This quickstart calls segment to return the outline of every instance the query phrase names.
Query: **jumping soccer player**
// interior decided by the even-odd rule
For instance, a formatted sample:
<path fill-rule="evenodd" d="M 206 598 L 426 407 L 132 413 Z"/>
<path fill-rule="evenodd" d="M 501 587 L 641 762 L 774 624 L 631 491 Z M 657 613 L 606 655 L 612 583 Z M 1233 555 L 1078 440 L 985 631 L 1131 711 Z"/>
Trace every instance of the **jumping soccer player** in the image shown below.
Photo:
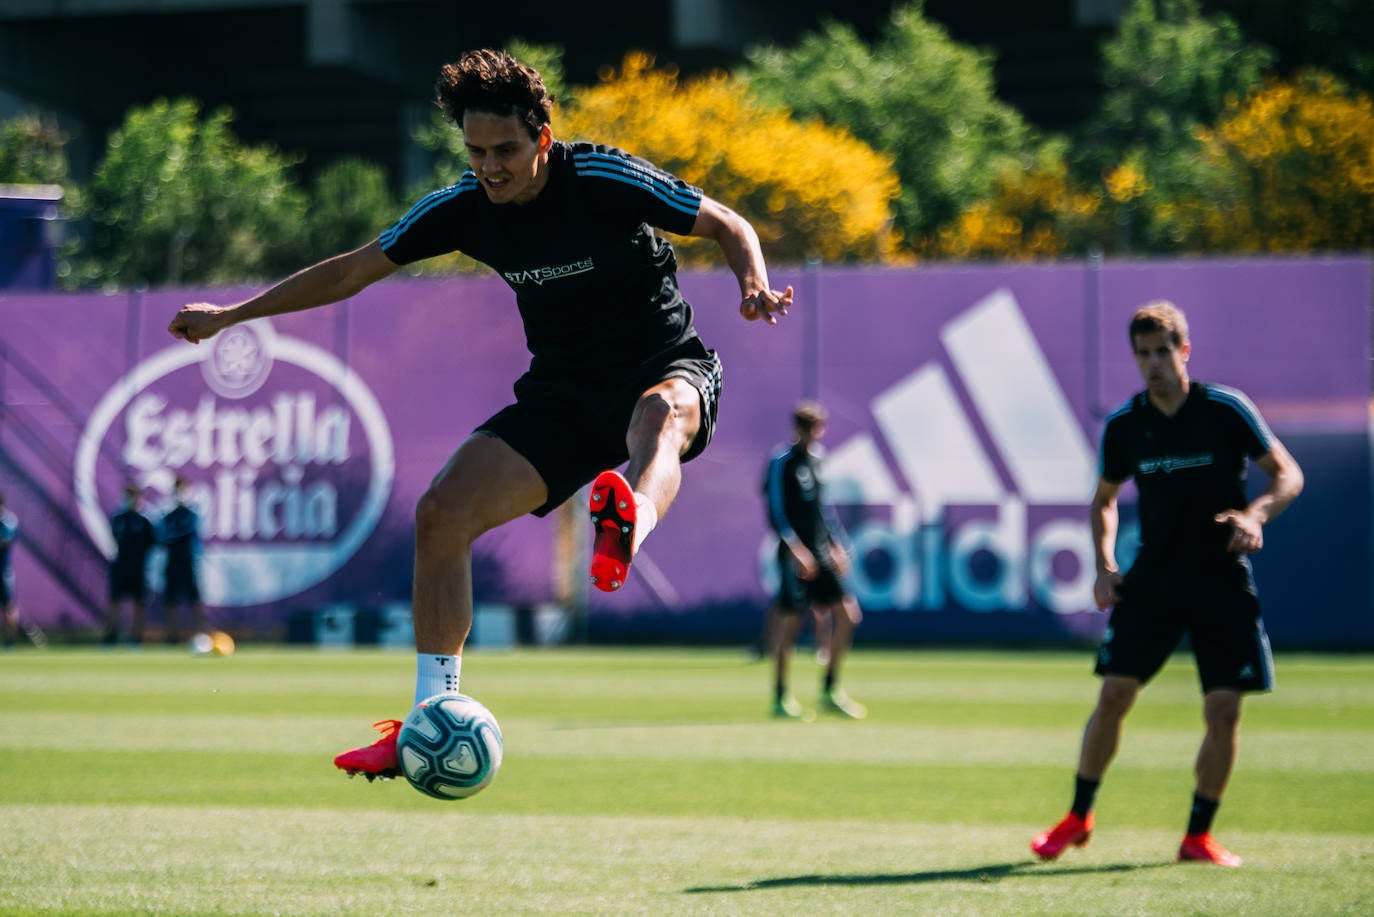
<path fill-rule="evenodd" d="M 1195 764 L 1196 781 L 1191 813 L 1177 858 L 1237 868 L 1242 861 L 1213 838 L 1211 825 L 1234 764 L 1243 693 L 1273 690 L 1273 668 L 1248 556 L 1263 547 L 1263 526 L 1281 513 L 1303 490 L 1303 472 L 1243 393 L 1221 385 L 1190 381 L 1187 365 L 1191 349 L 1185 315 L 1172 304 L 1158 301 L 1138 309 L 1129 325 L 1130 343 L 1146 388 L 1108 417 L 1101 442 L 1101 476 L 1090 508 L 1097 570 L 1094 592 L 1098 608 L 1114 607 L 1095 664 L 1102 681 L 1098 702 L 1084 730 L 1071 812 L 1052 828 L 1034 838 L 1031 851 L 1046 861 L 1058 857 L 1067 847 L 1087 844 L 1094 826 L 1093 806 L 1098 787 L 1119 745 L 1123 720 L 1143 685 L 1155 676 L 1186 634 L 1190 637 L 1202 687 L 1205 733 Z M 1120 488 L 1133 477 L 1138 491 L 1141 549 L 1132 567 L 1122 576 L 1115 555 Z M 1246 498 L 1247 458 L 1268 475 L 1267 489 L 1251 501 Z"/>
<path fill-rule="evenodd" d="M 472 620 L 471 544 L 479 535 L 529 512 L 542 517 L 592 481 L 590 508 L 596 532 L 590 576 L 598 588 L 612 592 L 624 584 L 633 555 L 671 504 L 680 486 L 680 464 L 700 454 L 713 435 L 722 364 L 699 340 L 677 282 L 674 249 L 650 228 L 715 240 L 739 282 L 742 317 L 774 324 L 792 303 L 792 290 L 773 291 L 755 230 L 740 215 L 654 165 L 611 147 L 555 140 L 549 120 L 553 103 L 538 72 L 501 51 L 477 50 L 442 68 L 436 88 L 439 106 L 463 133 L 470 167 L 456 185 L 430 193 L 374 242 L 302 270 L 257 296 L 227 308 L 199 302 L 182 307 L 168 327 L 173 336 L 196 343 L 237 322 L 307 309 L 347 298 L 412 262 L 458 250 L 493 267 L 515 291 L 533 361 L 515 386 L 515 402 L 487 420 L 459 447 L 417 505 L 413 606 L 417 660 L 415 703 L 438 693 L 458 693 L 462 651 Z M 373 777 L 398 775 L 395 746 L 399 720 L 375 724 L 383 739 L 335 758 L 340 769 Z M 609 470 L 628 460 L 624 476 Z"/>

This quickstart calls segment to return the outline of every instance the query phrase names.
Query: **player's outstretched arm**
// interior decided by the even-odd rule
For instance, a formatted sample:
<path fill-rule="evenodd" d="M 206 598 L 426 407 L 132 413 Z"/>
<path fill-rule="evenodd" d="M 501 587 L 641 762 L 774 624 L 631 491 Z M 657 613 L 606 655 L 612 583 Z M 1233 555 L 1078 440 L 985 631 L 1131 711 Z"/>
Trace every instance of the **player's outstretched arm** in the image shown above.
<path fill-rule="evenodd" d="M 347 298 L 394 272 L 398 266 L 383 253 L 379 241 L 375 240 L 361 248 L 321 261 L 294 274 L 254 297 L 231 306 L 219 306 L 208 303 L 191 303 L 182 307 L 169 324 L 168 331 L 175 338 L 197 343 L 234 324 L 258 318 L 305 310 Z"/>
<path fill-rule="evenodd" d="M 738 279 L 741 296 L 740 313 L 746 320 L 753 321 L 761 318 L 769 324 L 776 324 L 778 315 L 785 315 L 793 300 L 793 289 L 789 286 L 783 292 L 770 288 L 767 270 L 757 234 L 750 223 L 731 209 L 707 196 L 703 196 L 700 209 L 690 235 L 715 240 L 720 247 L 727 263 Z"/>

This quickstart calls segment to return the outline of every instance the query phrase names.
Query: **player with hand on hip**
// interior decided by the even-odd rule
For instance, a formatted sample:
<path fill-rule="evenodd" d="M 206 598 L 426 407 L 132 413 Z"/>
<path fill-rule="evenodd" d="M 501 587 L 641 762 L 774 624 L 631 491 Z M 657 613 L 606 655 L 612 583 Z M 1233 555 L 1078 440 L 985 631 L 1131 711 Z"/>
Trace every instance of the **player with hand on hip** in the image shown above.
<path fill-rule="evenodd" d="M 1192 348 L 1184 314 L 1171 303 L 1157 302 L 1139 308 L 1129 324 L 1129 339 L 1145 388 L 1107 418 L 1101 444 L 1101 474 L 1090 509 L 1097 569 L 1094 593 L 1099 608 L 1113 608 L 1097 657 L 1096 672 L 1102 679 L 1098 700 L 1082 738 L 1074 796 L 1068 816 L 1032 840 L 1032 851 L 1043 860 L 1054 860 L 1069 846 L 1084 846 L 1093 831 L 1095 794 L 1119 745 L 1124 719 L 1141 689 L 1162 667 L 1186 634 L 1190 638 L 1202 686 L 1205 733 L 1195 762 L 1195 793 L 1178 859 L 1238 867 L 1242 861 L 1216 841 L 1210 828 L 1235 761 L 1242 695 L 1273 688 L 1273 665 L 1248 556 L 1263 547 L 1263 526 L 1284 511 L 1303 489 L 1302 470 L 1244 394 L 1227 386 L 1191 381 L 1187 367 Z M 1141 549 L 1129 571 L 1121 573 L 1115 554 L 1119 491 L 1132 478 L 1138 491 Z M 1268 475 L 1267 489 L 1247 500 L 1246 471 L 1251 462 Z"/>

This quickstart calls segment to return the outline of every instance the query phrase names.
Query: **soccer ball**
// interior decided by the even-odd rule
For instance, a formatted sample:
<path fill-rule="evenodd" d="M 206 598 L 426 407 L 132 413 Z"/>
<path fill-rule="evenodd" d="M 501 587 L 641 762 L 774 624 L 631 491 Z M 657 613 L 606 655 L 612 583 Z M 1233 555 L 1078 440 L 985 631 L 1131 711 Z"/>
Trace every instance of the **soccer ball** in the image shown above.
<path fill-rule="evenodd" d="M 488 786 L 495 777 L 502 760 L 503 742 L 500 727 L 493 715 L 483 704 L 468 695 L 435 695 L 419 704 L 403 722 L 397 740 L 397 753 L 401 768 L 407 779 L 417 790 L 439 799 L 452 800 L 469 798 Z"/>

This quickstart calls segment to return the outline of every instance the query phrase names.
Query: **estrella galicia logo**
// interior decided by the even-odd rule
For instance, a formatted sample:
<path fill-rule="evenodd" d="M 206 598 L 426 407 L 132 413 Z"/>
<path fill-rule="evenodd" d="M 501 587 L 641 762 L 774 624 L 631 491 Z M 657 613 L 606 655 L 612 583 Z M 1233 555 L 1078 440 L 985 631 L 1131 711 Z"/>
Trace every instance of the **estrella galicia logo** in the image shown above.
<path fill-rule="evenodd" d="M 271 602 L 303 591 L 334 573 L 361 547 L 382 516 L 396 475 L 391 434 L 379 404 L 361 378 L 332 354 L 298 339 L 278 335 L 266 319 L 231 327 L 198 348 L 177 344 L 150 356 L 115 384 L 96 405 L 77 444 L 74 485 L 81 520 L 90 536 L 108 557 L 116 550 L 101 495 L 118 493 L 117 475 L 127 475 L 161 499 L 148 507 L 154 519 L 170 504 L 176 475 L 190 481 L 190 502 L 199 514 L 203 553 L 200 560 L 201 590 L 208 605 L 239 606 Z"/>

